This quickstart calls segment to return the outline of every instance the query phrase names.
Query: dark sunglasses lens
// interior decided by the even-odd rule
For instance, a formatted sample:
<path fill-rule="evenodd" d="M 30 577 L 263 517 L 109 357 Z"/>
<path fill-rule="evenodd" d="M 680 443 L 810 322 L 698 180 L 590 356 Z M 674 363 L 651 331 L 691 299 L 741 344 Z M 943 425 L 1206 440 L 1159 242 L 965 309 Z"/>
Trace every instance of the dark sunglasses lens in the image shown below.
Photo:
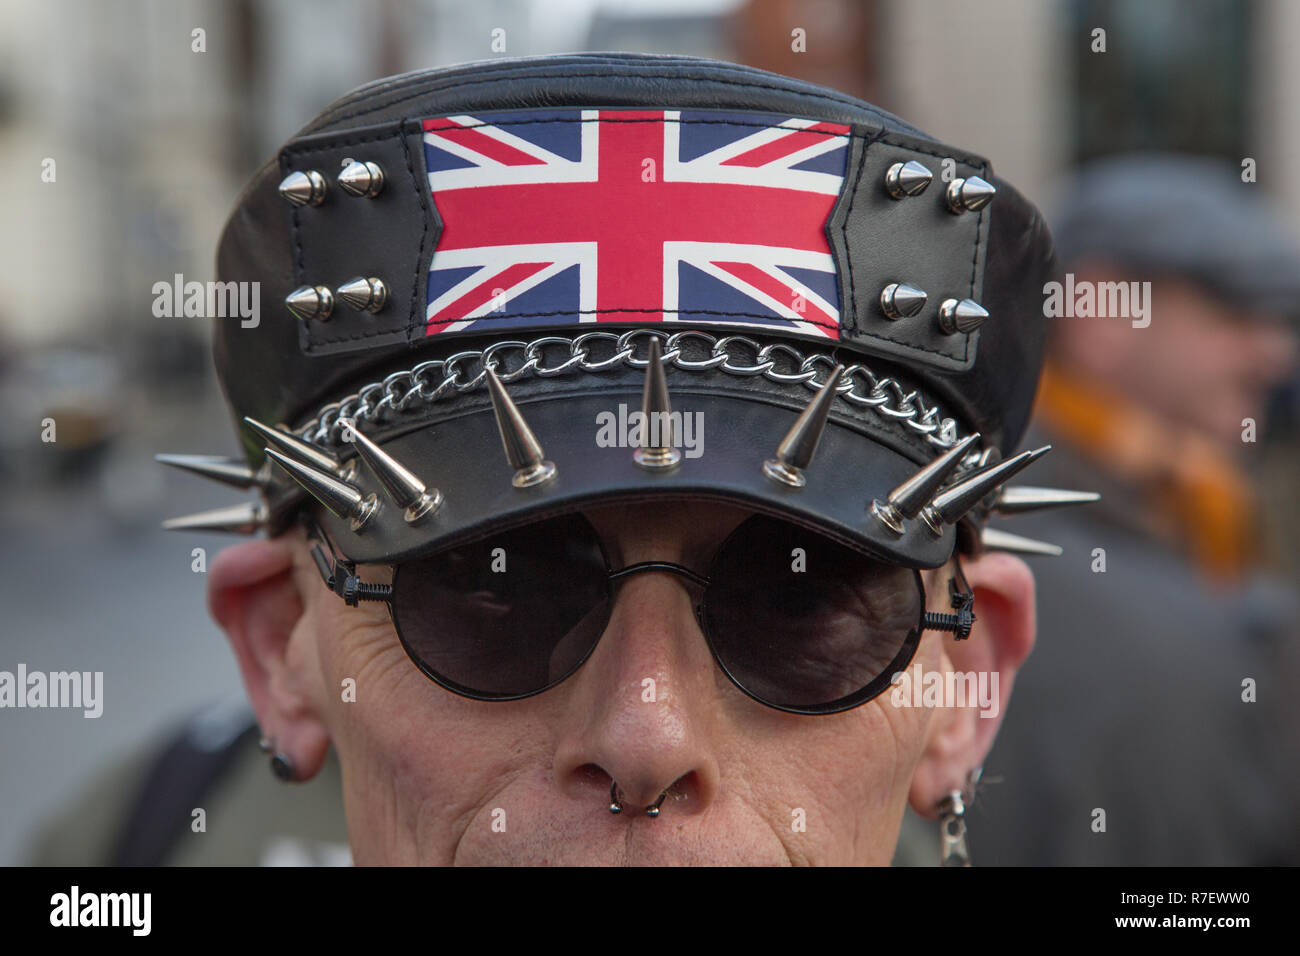
<path fill-rule="evenodd" d="M 407 652 L 421 669 L 449 689 L 478 698 L 512 698 L 534 694 L 566 678 L 586 659 L 602 633 L 609 614 L 606 560 L 597 535 L 587 519 L 574 514 L 512 531 L 398 566 L 394 581 L 392 609 L 395 624 Z"/>
<path fill-rule="evenodd" d="M 759 516 L 746 521 L 722 546 L 712 566 L 703 615 L 710 642 L 721 665 L 741 688 L 770 705 L 799 711 L 834 712 L 867 700 L 888 686 L 893 671 L 906 663 L 919 640 L 923 595 L 916 571 L 879 562 L 786 522 Z"/>

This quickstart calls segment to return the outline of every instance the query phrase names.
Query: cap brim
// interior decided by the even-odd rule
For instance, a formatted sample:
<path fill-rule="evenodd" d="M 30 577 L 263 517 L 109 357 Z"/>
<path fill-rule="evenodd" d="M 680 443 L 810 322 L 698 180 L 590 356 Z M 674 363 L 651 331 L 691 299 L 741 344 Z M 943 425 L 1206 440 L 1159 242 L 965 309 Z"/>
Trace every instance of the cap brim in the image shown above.
<path fill-rule="evenodd" d="M 908 522 L 899 536 L 871 513 L 872 500 L 884 498 L 929 459 L 921 451 L 908 456 L 889 444 L 915 447 L 916 437 L 900 434 L 895 443 L 889 422 L 873 423 L 871 410 L 836 409 L 830 417 L 802 487 L 791 487 L 766 476 L 763 467 L 814 392 L 753 378 L 733 387 L 690 387 L 670 381 L 673 412 L 690 418 L 692 429 L 680 463 L 669 471 L 650 471 L 637 464 L 620 424 L 641 407 L 641 390 L 633 375 L 616 382 L 548 383 L 544 393 L 516 396 L 517 405 L 557 471 L 553 479 L 533 487 L 515 488 L 492 408 L 482 390 L 458 396 L 434 418 L 403 425 L 361 426 L 363 431 L 444 499 L 437 512 L 411 524 L 363 464 L 357 482 L 365 493 L 375 492 L 381 508 L 359 532 L 328 513 L 323 520 L 343 554 L 361 564 L 408 560 L 443 547 L 554 514 L 576 511 L 588 506 L 679 499 L 726 502 L 790 520 L 884 560 L 920 569 L 943 565 L 953 551 L 955 531 L 949 526 L 937 537 L 919 520 Z"/>

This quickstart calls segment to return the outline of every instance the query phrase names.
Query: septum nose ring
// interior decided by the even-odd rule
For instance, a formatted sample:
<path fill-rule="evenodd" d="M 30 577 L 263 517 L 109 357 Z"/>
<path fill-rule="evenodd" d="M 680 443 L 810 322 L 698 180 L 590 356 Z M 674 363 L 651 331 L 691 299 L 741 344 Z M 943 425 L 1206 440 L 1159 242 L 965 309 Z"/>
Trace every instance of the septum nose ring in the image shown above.
<path fill-rule="evenodd" d="M 622 806 L 618 799 L 616 782 L 612 780 L 610 791 L 610 802 L 609 809 L 612 814 L 618 814 L 622 812 Z M 646 807 L 645 812 L 648 817 L 655 818 L 660 814 L 660 807 L 666 796 L 666 789 L 659 796 L 655 803 Z"/>

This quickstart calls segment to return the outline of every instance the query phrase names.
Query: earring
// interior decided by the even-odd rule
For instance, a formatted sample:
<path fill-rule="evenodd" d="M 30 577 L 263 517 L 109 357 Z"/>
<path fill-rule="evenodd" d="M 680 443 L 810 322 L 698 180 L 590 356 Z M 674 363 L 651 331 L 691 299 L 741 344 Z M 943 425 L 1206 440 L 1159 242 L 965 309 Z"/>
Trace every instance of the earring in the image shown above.
<path fill-rule="evenodd" d="M 270 767 L 274 776 L 282 782 L 289 782 L 293 781 L 295 773 L 291 758 L 285 753 L 276 751 L 275 738 L 262 736 L 259 741 L 259 749 L 264 753 L 273 754 L 270 758 Z"/>
<path fill-rule="evenodd" d="M 962 791 L 954 790 L 940 802 L 941 867 L 967 867 L 971 866 L 966 840 L 965 806 Z"/>
<path fill-rule="evenodd" d="M 283 782 L 291 782 L 294 778 L 294 770 L 291 759 L 285 753 L 277 753 L 272 757 L 270 762 L 272 772 L 277 778 Z"/>
<path fill-rule="evenodd" d="M 940 823 L 941 867 L 971 867 L 971 862 L 966 838 L 967 830 L 965 816 L 967 798 L 973 799 L 974 789 L 982 773 L 982 768 L 977 768 L 969 773 L 965 790 L 953 790 L 939 802 Z"/>

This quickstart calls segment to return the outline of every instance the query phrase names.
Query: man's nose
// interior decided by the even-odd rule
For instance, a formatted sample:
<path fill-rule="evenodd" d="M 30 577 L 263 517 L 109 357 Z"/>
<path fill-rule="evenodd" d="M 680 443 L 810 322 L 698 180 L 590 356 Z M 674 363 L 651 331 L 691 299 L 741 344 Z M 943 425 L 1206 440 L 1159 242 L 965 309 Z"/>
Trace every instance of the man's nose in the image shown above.
<path fill-rule="evenodd" d="M 556 755 L 555 776 L 563 792 L 596 803 L 608 800 L 610 781 L 615 781 L 625 810 L 637 814 L 669 791 L 661 810 L 665 814 L 699 813 L 713 801 L 719 774 L 713 747 L 717 720 L 717 689 L 714 662 L 694 616 L 691 595 L 679 577 L 663 571 L 632 574 L 618 585 L 610 621 L 593 654 L 576 675 Z"/>

